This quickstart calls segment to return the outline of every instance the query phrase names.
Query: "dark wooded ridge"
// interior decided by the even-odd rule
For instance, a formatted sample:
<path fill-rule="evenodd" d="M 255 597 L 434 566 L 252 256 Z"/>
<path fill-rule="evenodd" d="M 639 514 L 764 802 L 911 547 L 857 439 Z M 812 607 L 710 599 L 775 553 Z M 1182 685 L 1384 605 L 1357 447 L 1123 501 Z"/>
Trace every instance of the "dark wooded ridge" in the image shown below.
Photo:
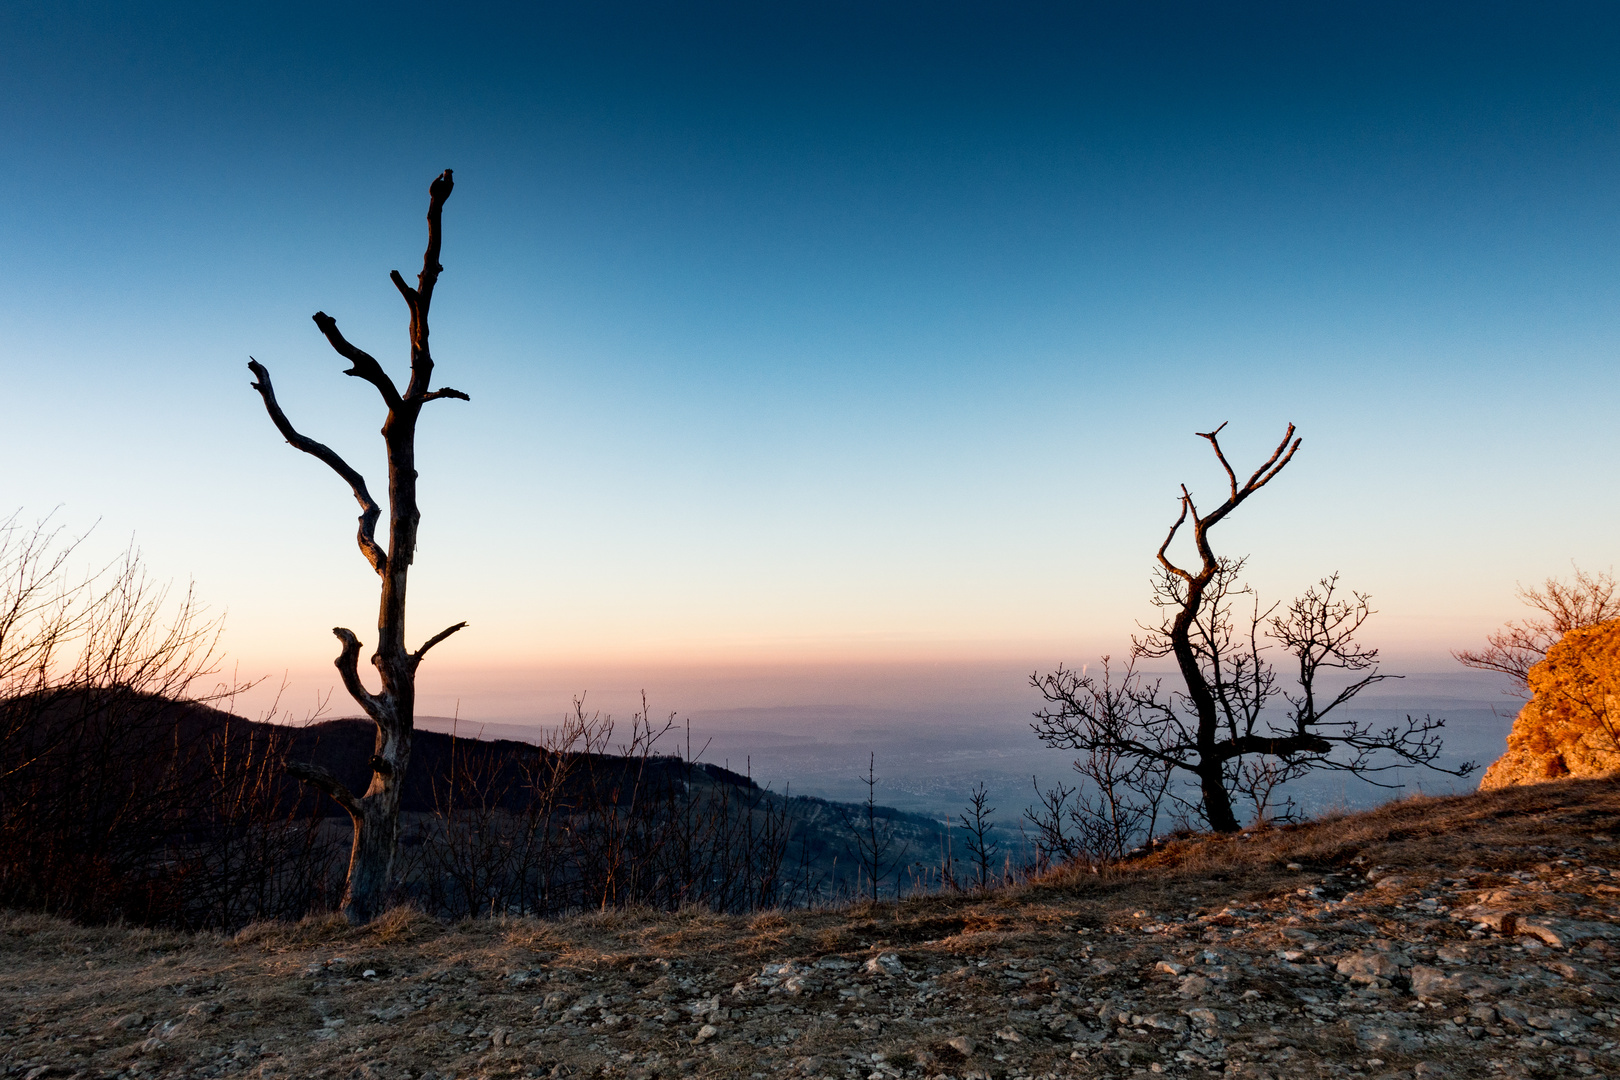
<path fill-rule="evenodd" d="M 116 689 L 54 695 L 48 702 L 0 699 L 0 710 L 25 710 L 36 721 L 16 738 L 0 741 L 0 906 L 62 914 L 82 921 L 231 929 L 265 918 L 296 918 L 340 905 L 351 838 L 332 815 L 345 813 L 298 779 L 288 759 L 328 772 L 345 785 L 363 778 L 374 726 L 369 719 L 334 720 L 298 727 L 249 721 L 216 708 Z M 639 717 L 625 743 L 614 743 L 612 719 L 579 712 L 553 745 L 457 738 L 437 732 L 417 732 L 411 772 L 400 789 L 402 851 L 384 904 L 410 903 L 443 918 L 516 914 L 544 916 L 634 906 L 673 910 L 692 905 L 733 912 L 834 901 L 870 886 L 855 878 L 850 807 L 770 792 L 735 771 L 658 752 Z M 937 823 L 878 806 L 878 824 L 929 852 L 940 846 Z M 883 866 L 893 894 L 909 867 Z"/>

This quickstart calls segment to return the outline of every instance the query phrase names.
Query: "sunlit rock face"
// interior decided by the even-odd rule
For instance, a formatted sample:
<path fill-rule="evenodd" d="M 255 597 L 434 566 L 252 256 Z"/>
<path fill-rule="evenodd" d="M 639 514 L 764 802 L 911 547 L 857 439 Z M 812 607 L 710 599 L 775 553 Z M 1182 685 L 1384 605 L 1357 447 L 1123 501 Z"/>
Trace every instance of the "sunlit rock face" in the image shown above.
<path fill-rule="evenodd" d="M 1620 619 L 1568 633 L 1548 651 L 1546 658 L 1530 670 L 1529 680 L 1532 698 L 1521 710 L 1508 737 L 1506 753 L 1486 770 L 1481 782 L 1481 790 L 1564 779 L 1606 776 L 1620 769 Z"/>

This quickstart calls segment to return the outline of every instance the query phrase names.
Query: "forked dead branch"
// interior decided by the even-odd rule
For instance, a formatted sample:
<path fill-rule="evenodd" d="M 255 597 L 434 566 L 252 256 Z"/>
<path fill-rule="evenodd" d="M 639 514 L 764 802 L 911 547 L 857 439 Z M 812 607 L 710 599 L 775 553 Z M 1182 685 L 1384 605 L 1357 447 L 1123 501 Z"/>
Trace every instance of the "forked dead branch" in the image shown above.
<path fill-rule="evenodd" d="M 452 170 L 447 170 L 430 184 L 427 245 L 421 272 L 413 289 L 396 270 L 390 276 L 408 306 L 410 317 L 410 381 L 402 394 L 376 358 L 348 342 L 329 315 L 318 311 L 312 319 L 335 351 L 352 365 L 344 373 L 375 385 L 389 411 L 382 429 L 388 460 L 388 531 L 386 552 L 374 535 L 383 510 L 370 493 L 363 476 L 332 449 L 298 432 L 281 409 L 265 366 L 250 358 L 249 366 L 272 422 L 292 446 L 323 461 L 349 485 L 361 509 L 357 539 L 360 551 L 381 579 L 377 646 L 372 658 L 382 687 L 376 694 L 365 688 L 357 668 L 362 643 L 349 628 L 333 628 L 343 648 L 335 662 L 346 689 L 377 727 L 369 788 L 357 796 L 326 768 L 289 763 L 288 771 L 330 795 L 353 818 L 354 836 L 343 910 L 351 921 L 364 924 L 381 911 L 397 846 L 402 788 L 410 757 L 414 718 L 414 673 L 428 650 L 466 625 L 461 622 L 441 631 L 412 652 L 405 643 L 406 592 L 419 521 L 414 439 L 421 411 L 426 402 L 446 398 L 469 400 L 467 393 L 445 387 L 430 389 L 434 366 L 429 346 L 429 313 L 440 266 L 442 209 L 453 188 Z"/>
<path fill-rule="evenodd" d="M 1154 820 L 1166 782 L 1180 772 L 1196 780 L 1200 798 L 1190 806 L 1214 831 L 1239 830 L 1233 796 L 1249 798 L 1259 819 L 1273 815 L 1276 788 L 1312 770 L 1336 770 L 1371 780 L 1389 770 L 1418 765 L 1460 777 L 1473 771 L 1471 762 L 1452 769 L 1440 765 L 1442 719 L 1407 717 L 1405 724 L 1378 729 L 1343 712 L 1343 707 L 1368 687 L 1393 676 L 1379 674 L 1377 650 L 1362 647 L 1354 638 L 1373 610 L 1365 593 L 1343 594 L 1336 574 L 1323 579 L 1284 609 L 1263 606 L 1240 578 L 1245 560 L 1215 554 L 1210 536 L 1212 529 L 1289 465 L 1301 444 L 1291 424 L 1271 455 L 1242 482 L 1218 442 L 1223 425 L 1199 436 L 1209 442 L 1230 486 L 1225 501 L 1203 514 L 1183 484 L 1178 515 L 1158 550 L 1154 602 L 1164 615 L 1134 643 L 1132 661 L 1117 684 L 1105 661 L 1103 678 L 1066 668 L 1031 679 L 1048 704 L 1036 714 L 1035 732 L 1047 744 L 1082 754 L 1075 767 L 1096 786 L 1125 788 L 1129 797 L 1110 790 L 1068 809 L 1062 787 L 1045 802 L 1049 848 L 1066 817 L 1077 833 L 1102 831 L 1118 848 L 1120 821 Z M 1135 669 L 1137 659 L 1174 658 L 1183 688 L 1168 692 Z M 1297 671 L 1294 691 L 1284 691 L 1264 653 L 1275 646 L 1292 656 Z M 1170 547 L 1189 524 L 1197 562 L 1190 569 L 1175 562 Z M 1239 600 L 1246 601 L 1247 614 L 1233 611 Z"/>

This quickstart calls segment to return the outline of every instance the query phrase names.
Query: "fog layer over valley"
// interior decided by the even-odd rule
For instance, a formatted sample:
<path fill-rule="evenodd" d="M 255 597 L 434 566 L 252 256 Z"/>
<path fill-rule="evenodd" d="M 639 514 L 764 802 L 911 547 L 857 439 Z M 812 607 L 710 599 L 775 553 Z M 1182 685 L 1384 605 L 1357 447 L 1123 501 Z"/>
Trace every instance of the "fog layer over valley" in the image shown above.
<path fill-rule="evenodd" d="M 680 725 L 664 737 L 663 752 L 686 754 L 689 719 L 692 755 L 752 777 L 775 791 L 856 803 L 865 799 L 868 754 L 875 756 L 877 802 L 913 813 L 956 819 L 976 783 L 985 783 L 1000 824 L 1011 827 L 1035 798 L 1033 777 L 1045 788 L 1058 781 L 1072 782 L 1071 755 L 1045 747 L 1032 734 L 1029 720 L 1039 698 L 1009 672 L 1004 693 L 963 691 L 959 700 L 910 705 L 887 701 L 875 705 L 798 703 L 755 707 L 699 708 L 678 714 Z M 1499 756 L 1521 701 L 1502 692 L 1508 681 L 1489 673 L 1464 671 L 1415 674 L 1375 685 L 1358 697 L 1349 715 L 1381 726 L 1402 723 L 1407 715 L 1445 717 L 1443 766 L 1474 760 L 1481 768 Z M 1474 790 L 1479 773 L 1459 779 L 1428 770 L 1406 768 L 1382 775 L 1381 782 L 1407 785 L 1394 791 L 1339 773 L 1318 773 L 1291 784 L 1287 789 L 1302 812 L 1311 815 L 1338 808 L 1366 808 L 1405 793 L 1441 794 Z M 479 720 L 419 716 L 420 727 L 473 737 L 533 740 L 551 723 L 547 718 Z"/>

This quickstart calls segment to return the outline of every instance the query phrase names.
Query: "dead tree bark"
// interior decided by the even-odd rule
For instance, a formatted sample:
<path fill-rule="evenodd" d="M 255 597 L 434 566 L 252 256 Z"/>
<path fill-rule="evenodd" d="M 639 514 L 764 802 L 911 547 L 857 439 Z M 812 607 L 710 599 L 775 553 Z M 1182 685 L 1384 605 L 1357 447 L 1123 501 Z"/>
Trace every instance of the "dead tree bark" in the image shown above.
<path fill-rule="evenodd" d="M 352 365 L 343 373 L 373 383 L 389 410 L 382 429 L 388 464 L 388 531 L 386 552 L 374 537 L 381 509 L 369 492 L 364 478 L 328 447 L 297 432 L 278 405 L 266 367 L 250 358 L 249 366 L 272 422 L 293 447 L 322 460 L 348 484 L 361 508 L 357 540 L 360 551 L 381 579 L 377 646 L 372 658 L 382 688 L 375 694 L 365 688 L 357 668 L 362 643 L 349 628 L 333 628 L 343 647 L 335 663 L 346 689 L 377 727 L 369 787 L 360 797 L 353 794 L 328 770 L 291 763 L 288 771 L 330 795 L 354 819 L 353 843 L 343 910 L 352 923 L 363 924 L 378 915 L 384 902 L 397 845 L 401 795 L 411 752 L 414 717 L 414 673 L 428 650 L 466 625 L 461 622 L 438 633 L 413 652 L 407 647 L 405 636 L 407 580 L 415 549 L 419 517 L 414 439 L 421 410 L 427 402 L 447 398 L 469 400 L 468 395 L 451 388 L 429 389 L 434 366 L 429 347 L 429 308 L 441 268 L 441 211 L 453 188 L 452 170 L 447 170 L 430 184 L 427 245 L 417 286 L 413 289 L 396 270 L 390 276 L 410 310 L 410 380 L 403 395 L 376 359 L 345 340 L 331 316 L 319 311 L 312 318 L 335 351 Z"/>

